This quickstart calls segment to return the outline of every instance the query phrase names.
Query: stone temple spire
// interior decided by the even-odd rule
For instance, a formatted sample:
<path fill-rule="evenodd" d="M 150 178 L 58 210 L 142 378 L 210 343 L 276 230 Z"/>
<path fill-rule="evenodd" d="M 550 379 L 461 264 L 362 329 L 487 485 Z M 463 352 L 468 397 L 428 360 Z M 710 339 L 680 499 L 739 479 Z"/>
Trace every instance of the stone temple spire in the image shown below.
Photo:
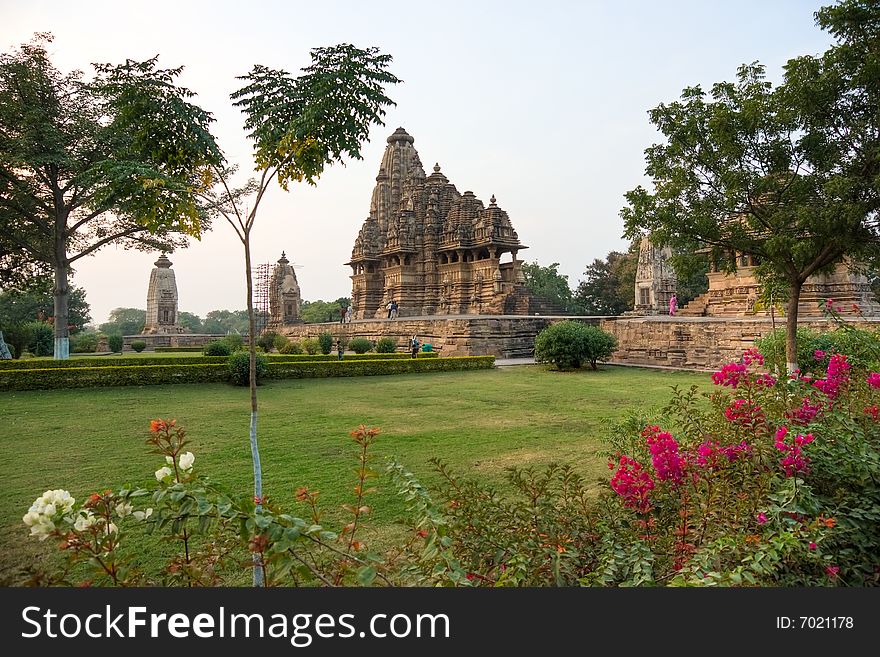
<path fill-rule="evenodd" d="M 147 310 L 144 334 L 169 333 L 180 333 L 185 330 L 178 323 L 178 295 L 175 274 L 171 267 L 172 263 L 163 252 L 155 263 L 155 267 L 151 272 L 147 298 Z"/>

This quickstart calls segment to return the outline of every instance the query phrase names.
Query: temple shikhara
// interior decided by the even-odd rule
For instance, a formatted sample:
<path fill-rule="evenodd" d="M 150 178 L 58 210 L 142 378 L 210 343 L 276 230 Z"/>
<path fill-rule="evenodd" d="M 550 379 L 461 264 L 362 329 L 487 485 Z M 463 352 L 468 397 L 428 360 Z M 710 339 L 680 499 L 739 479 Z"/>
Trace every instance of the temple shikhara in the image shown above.
<path fill-rule="evenodd" d="M 172 263 L 163 252 L 154 264 L 154 268 L 151 272 L 147 296 L 147 306 L 145 326 L 143 330 L 143 334 L 163 334 L 182 333 L 186 330 L 178 324 L 178 293 L 175 274 L 171 267 Z"/>
<path fill-rule="evenodd" d="M 357 236 L 349 264 L 352 269 L 352 303 L 355 319 L 386 317 L 386 304 L 396 300 L 400 316 L 511 314 L 516 315 L 531 314 L 539 303 L 526 292 L 518 252 L 526 248 L 519 240 L 506 212 L 497 205 L 493 195 L 487 206 L 470 191 L 460 193 L 435 164 L 432 174 L 426 176 L 412 137 L 402 128 L 398 128 L 388 139 L 372 195 L 369 213 Z"/>
<path fill-rule="evenodd" d="M 268 327 L 274 329 L 300 323 L 301 297 L 301 292 L 294 269 L 283 251 L 281 257 L 273 268 L 269 288 L 269 308 L 270 314 Z"/>

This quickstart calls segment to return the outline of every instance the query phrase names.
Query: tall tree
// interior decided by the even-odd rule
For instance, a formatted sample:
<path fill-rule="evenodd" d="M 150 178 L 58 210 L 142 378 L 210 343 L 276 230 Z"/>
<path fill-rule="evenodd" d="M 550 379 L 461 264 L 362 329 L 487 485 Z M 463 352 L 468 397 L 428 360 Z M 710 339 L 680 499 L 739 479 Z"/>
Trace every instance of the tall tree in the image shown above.
<path fill-rule="evenodd" d="M 605 260 L 597 259 L 587 267 L 575 293 L 575 299 L 583 309 L 584 314 L 599 315 L 619 315 L 634 307 L 635 279 L 638 255 L 631 250 L 625 253 L 613 251 L 608 254 Z"/>
<path fill-rule="evenodd" d="M 262 497 L 261 468 L 257 441 L 256 324 L 253 302 L 252 262 L 250 240 L 259 208 L 266 192 L 275 181 L 285 191 L 293 181 L 315 185 L 325 167 L 349 157 L 360 159 L 361 144 L 368 138 L 371 125 L 383 125 L 384 108 L 394 103 L 385 94 L 384 87 L 400 81 L 387 70 L 392 58 L 375 48 L 359 49 L 347 43 L 311 50 L 311 63 L 296 79 L 287 72 L 258 65 L 240 79 L 247 84 L 230 96 L 245 115 L 245 127 L 254 143 L 254 160 L 257 177 L 238 189 L 229 180 L 235 169 L 217 164 L 214 171 L 217 188 L 205 197 L 214 211 L 225 219 L 243 245 L 249 322 L 250 380 L 251 404 L 250 439 L 254 469 L 254 496 L 259 501 Z M 254 567 L 254 584 L 262 585 L 262 571 Z"/>
<path fill-rule="evenodd" d="M 764 68 L 758 64 L 740 66 L 736 82 L 715 83 L 709 96 L 699 87 L 685 88 L 680 101 L 657 106 L 648 115 L 667 140 L 646 149 L 647 173 L 653 180 L 653 194 L 639 186 L 626 194 L 628 205 L 621 211 L 627 236 L 632 237 L 647 229 L 655 242 L 688 251 L 708 246 L 720 267 L 732 272 L 737 266 L 733 253 L 755 255 L 760 261 L 758 277 L 772 284 L 784 283 L 789 292 L 786 323 L 788 368 L 796 368 L 796 333 L 800 292 L 808 276 L 829 269 L 846 257 L 875 258 L 877 247 L 877 228 L 869 194 L 828 155 L 828 149 L 815 148 L 813 130 L 804 122 L 804 98 L 785 85 L 775 89 L 765 78 Z M 828 142 L 841 148 L 845 137 L 834 137 L 826 132 Z"/>
<path fill-rule="evenodd" d="M 213 333 L 218 334 L 222 333 L 235 332 L 242 334 L 247 333 L 249 321 L 247 310 L 238 310 L 234 311 L 224 310 L 213 310 L 207 313 L 203 325 L 203 330 L 207 333 Z"/>
<path fill-rule="evenodd" d="M 182 69 L 158 69 L 157 57 L 143 62 L 128 61 L 122 65 L 95 65 L 95 78 L 87 82 L 79 70 L 64 75 L 51 64 L 46 49 L 52 36 L 40 33 L 32 42 L 0 56 L 0 270 L 45 265 L 54 275 L 55 358 L 68 358 L 69 275 L 72 264 L 110 244 L 146 250 L 170 250 L 184 243 L 184 235 L 197 235 L 208 225 L 194 194 L 210 182 L 209 167 L 221 162 L 221 155 L 208 128 L 213 119 L 208 113 L 188 101 L 194 94 L 174 83 Z"/>
<path fill-rule="evenodd" d="M 43 276 L 31 280 L 25 285 L 7 289 L 0 293 L 0 330 L 7 329 L 12 326 L 35 321 L 54 321 L 53 311 L 52 278 Z M 70 285 L 68 327 L 71 332 L 81 331 L 90 320 L 90 307 L 86 300 L 85 290 Z"/>
<path fill-rule="evenodd" d="M 523 263 L 522 268 L 526 287 L 531 294 L 549 301 L 559 306 L 565 313 L 574 312 L 572 293 L 567 275 L 563 275 L 558 272 L 559 263 L 553 263 L 548 266 L 541 266 L 537 261 L 532 263 Z"/>
<path fill-rule="evenodd" d="M 133 335 L 140 334 L 144 329 L 146 322 L 146 310 L 142 309 L 121 307 L 113 309 L 110 313 L 107 321 L 99 326 L 99 330 L 104 333 L 109 335 L 113 334 L 118 335 Z"/>

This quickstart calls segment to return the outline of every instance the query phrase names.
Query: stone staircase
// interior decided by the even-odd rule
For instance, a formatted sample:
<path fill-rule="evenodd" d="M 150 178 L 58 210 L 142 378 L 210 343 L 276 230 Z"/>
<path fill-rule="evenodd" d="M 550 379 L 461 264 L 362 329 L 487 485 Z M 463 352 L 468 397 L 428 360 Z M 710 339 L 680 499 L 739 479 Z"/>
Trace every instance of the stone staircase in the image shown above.
<path fill-rule="evenodd" d="M 547 299 L 533 295 L 523 286 L 518 285 L 505 299 L 503 310 L 503 314 L 508 315 L 546 315 L 555 316 L 568 314 L 558 304 Z"/>

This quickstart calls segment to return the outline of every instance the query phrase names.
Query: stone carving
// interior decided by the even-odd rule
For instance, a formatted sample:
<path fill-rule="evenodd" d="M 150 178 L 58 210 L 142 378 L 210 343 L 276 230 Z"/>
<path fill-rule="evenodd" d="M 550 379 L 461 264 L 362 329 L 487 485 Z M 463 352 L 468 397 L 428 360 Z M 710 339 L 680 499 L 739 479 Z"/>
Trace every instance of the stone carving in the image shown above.
<path fill-rule="evenodd" d="M 173 264 L 163 252 L 154 264 L 155 266 L 151 273 L 147 297 L 147 308 L 144 334 L 156 334 L 185 333 L 186 329 L 178 324 L 178 294 L 175 275 L 174 271 L 170 269 Z"/>
<path fill-rule="evenodd" d="M 633 315 L 651 315 L 668 314 L 670 298 L 676 293 L 677 278 L 675 272 L 670 263 L 672 253 L 669 247 L 659 249 L 650 241 L 649 237 L 643 237 L 640 242 L 638 262 L 635 283 L 635 305 Z"/>
<path fill-rule="evenodd" d="M 352 300 L 355 318 L 360 319 L 384 317 L 386 303 L 397 301 L 401 316 L 448 314 L 528 314 L 530 297 L 525 293 L 521 263 L 516 256 L 525 246 L 521 244 L 506 212 L 498 207 L 494 195 L 487 206 L 470 191 L 461 194 L 435 164 L 432 174 L 426 176 L 412 137 L 399 127 L 388 139 L 370 202 L 370 210 L 356 238 L 349 264 L 352 269 Z M 510 254 L 510 260 L 502 262 L 504 254 Z"/>
<path fill-rule="evenodd" d="M 300 323 L 301 297 L 300 289 L 293 266 L 289 262 L 283 251 L 281 257 L 277 262 L 273 270 L 270 283 L 269 295 L 270 313 L 269 328 L 276 328 Z"/>

